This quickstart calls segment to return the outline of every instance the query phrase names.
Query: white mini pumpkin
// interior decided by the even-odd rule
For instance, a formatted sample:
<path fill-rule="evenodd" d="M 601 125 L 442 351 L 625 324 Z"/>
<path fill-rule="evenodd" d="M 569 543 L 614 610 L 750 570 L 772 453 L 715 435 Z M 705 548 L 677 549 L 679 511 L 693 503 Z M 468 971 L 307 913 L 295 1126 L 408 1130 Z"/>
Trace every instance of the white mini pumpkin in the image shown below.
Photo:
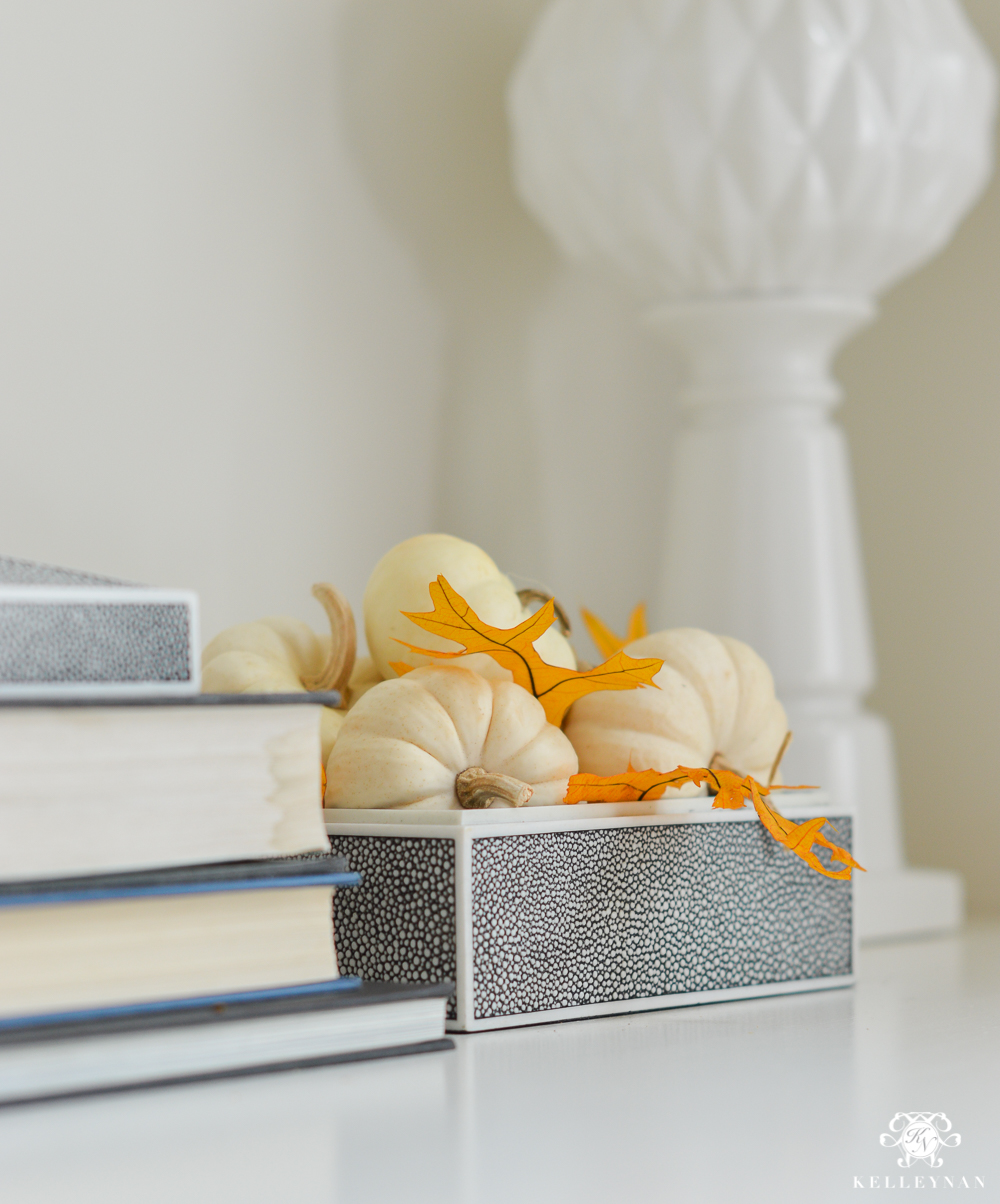
<path fill-rule="evenodd" d="M 492 801 L 509 805 L 556 805 L 563 801 L 569 777 L 577 771 L 577 756 L 563 731 L 547 722 L 541 703 L 514 682 L 486 678 L 463 667 L 423 667 L 373 687 L 347 715 L 327 764 L 327 808 L 391 808 L 456 809 L 462 806 L 483 806 Z"/>
<path fill-rule="evenodd" d="M 515 627 L 532 613 L 532 608 L 523 604 L 513 583 L 484 551 L 475 545 L 446 534 L 426 534 L 409 539 L 390 550 L 376 565 L 367 586 L 363 602 L 366 640 L 377 670 L 384 679 L 396 676 L 389 662 L 403 662 L 416 667 L 435 663 L 432 658 L 413 653 L 396 640 L 435 650 L 455 651 L 456 643 L 430 634 L 405 617 L 401 612 L 427 612 L 433 610 L 428 585 L 442 574 L 482 620 L 491 626 L 507 629 Z M 554 625 L 533 644 L 544 661 L 557 667 L 576 668 L 576 657 L 566 637 Z M 473 670 L 489 678 L 510 679 L 511 673 L 481 652 L 450 662 Z"/>
<path fill-rule="evenodd" d="M 316 585 L 312 591 L 326 608 L 332 634 L 320 637 L 304 622 L 288 617 L 273 617 L 234 626 L 219 634 L 206 647 L 202 655 L 202 691 L 208 693 L 289 693 L 332 690 L 341 692 L 345 707 L 362 695 L 378 679 L 369 657 L 355 661 L 356 637 L 353 615 L 345 597 L 331 585 Z M 344 718 L 344 711 L 324 707 L 320 723 L 324 761 L 335 742 Z"/>
<path fill-rule="evenodd" d="M 766 783 L 787 733 L 787 718 L 775 694 L 773 678 L 767 665 L 751 647 L 735 639 L 692 628 L 681 628 L 650 634 L 625 646 L 630 657 L 659 657 L 665 663 L 653 681 L 660 688 L 590 694 L 574 702 L 564 727 L 578 754 L 581 772 L 610 776 L 632 767 L 667 772 L 679 766 L 728 768 Z M 679 793 L 696 793 L 695 787 L 683 787 Z"/>

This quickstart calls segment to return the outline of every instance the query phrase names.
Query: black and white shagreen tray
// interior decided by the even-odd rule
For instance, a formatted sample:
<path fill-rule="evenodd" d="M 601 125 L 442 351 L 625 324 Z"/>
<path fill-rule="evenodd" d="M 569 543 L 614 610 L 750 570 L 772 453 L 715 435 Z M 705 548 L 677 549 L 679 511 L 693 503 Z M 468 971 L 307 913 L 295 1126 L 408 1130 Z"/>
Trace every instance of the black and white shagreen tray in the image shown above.
<path fill-rule="evenodd" d="M 364 875 L 361 887 L 335 894 L 335 927 L 341 972 L 369 979 L 411 982 L 452 980 L 457 985 L 447 1013 L 449 1030 L 471 1031 L 846 986 L 852 984 L 856 956 L 852 883 L 824 878 L 773 840 L 751 811 L 713 811 L 709 797 L 636 803 L 464 811 L 326 810 L 333 851 Z M 842 845 L 851 847 L 852 819 L 820 792 L 774 797 L 781 811 L 796 821 L 828 813 Z"/>

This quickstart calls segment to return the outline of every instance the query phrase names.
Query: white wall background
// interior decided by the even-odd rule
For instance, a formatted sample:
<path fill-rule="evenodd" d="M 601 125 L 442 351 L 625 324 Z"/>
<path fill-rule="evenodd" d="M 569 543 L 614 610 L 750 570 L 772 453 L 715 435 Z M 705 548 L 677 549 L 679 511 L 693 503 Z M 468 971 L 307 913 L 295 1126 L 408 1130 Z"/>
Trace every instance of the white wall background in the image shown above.
<path fill-rule="evenodd" d="M 332 579 L 358 604 L 371 566 L 391 544 L 418 531 L 441 527 L 479 542 L 523 582 L 547 583 L 572 608 L 584 602 L 621 626 L 633 601 L 652 597 L 661 546 L 664 450 L 671 435 L 671 363 L 639 329 L 628 297 L 561 264 L 510 189 L 502 86 L 541 0 L 33 0 L 6 0 L 0 8 L 0 551 L 201 592 L 206 637 L 239 620 L 282 611 L 320 622 L 310 583 Z M 948 253 L 888 298 L 885 317 L 841 357 L 883 671 L 876 702 L 897 727 L 910 849 L 919 861 L 964 869 L 977 907 L 1000 909 L 1000 808 L 981 792 L 998 734 L 1000 420 L 995 405 L 1000 195 L 995 187 Z M 1000 15 L 994 0 L 968 0 L 971 16 L 1000 51 Z"/>
<path fill-rule="evenodd" d="M 571 597 L 616 612 L 651 588 L 659 516 L 660 358 L 637 331 L 628 299 L 566 270 L 514 198 L 509 178 L 501 91 L 538 0 L 176 0 L 152 3 L 10 0 L 0 11 L 0 380 L 4 435 L 0 473 L 0 544 L 6 551 L 162 584 L 192 585 L 202 594 L 206 635 L 242 618 L 281 610 L 315 617 L 307 587 L 318 578 L 333 579 L 358 601 L 371 565 L 394 541 L 437 525 L 482 542 L 514 573 L 527 580 L 565 582 Z M 627 488 L 628 472 L 646 478 L 641 493 Z"/>
<path fill-rule="evenodd" d="M 262 611 L 307 610 L 309 583 L 330 576 L 359 596 L 373 549 L 418 531 L 432 520 L 431 474 L 440 405 L 442 321 L 439 308 L 410 253 L 371 203 L 349 151 L 342 111 L 337 7 L 323 0 L 91 0 L 8 0 L 0 9 L 0 399 L 3 415 L 0 473 L 0 545 L 8 552 L 201 591 L 206 633 Z"/>

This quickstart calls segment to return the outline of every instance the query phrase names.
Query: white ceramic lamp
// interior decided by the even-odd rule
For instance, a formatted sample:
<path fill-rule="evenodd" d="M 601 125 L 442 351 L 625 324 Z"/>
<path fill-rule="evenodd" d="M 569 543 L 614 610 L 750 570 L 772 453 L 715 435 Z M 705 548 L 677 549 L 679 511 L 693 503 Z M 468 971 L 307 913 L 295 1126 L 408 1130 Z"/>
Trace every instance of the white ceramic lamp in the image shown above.
<path fill-rule="evenodd" d="M 946 872 L 907 870 L 903 859 L 891 734 L 885 722 L 861 706 L 875 679 L 870 630 L 846 441 L 829 415 L 841 395 L 828 366 L 843 339 L 874 316 L 873 296 L 941 248 L 990 175 L 995 79 L 991 61 L 954 0 L 558 0 L 545 10 L 515 72 L 509 95 L 517 185 L 524 201 L 570 257 L 606 264 L 629 279 L 648 306 L 649 320 L 686 358 L 685 425 L 664 459 L 671 479 L 659 617 L 666 625 L 697 625 L 745 639 L 770 662 L 796 735 L 786 763 L 787 779 L 821 783 L 859 811 L 858 857 L 871 871 L 859 877 L 860 928 L 868 936 L 950 927 L 961 919 L 961 881 Z"/>

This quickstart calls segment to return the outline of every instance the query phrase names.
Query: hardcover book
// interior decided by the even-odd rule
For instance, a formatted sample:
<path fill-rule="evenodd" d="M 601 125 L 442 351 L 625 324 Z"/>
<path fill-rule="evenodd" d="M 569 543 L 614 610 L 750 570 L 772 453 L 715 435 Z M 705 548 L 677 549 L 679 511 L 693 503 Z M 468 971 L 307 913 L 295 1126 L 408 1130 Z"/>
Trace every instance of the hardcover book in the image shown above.
<path fill-rule="evenodd" d="M 0 1022 L 0 1105 L 55 1097 L 309 1067 L 354 1060 L 454 1048 L 444 1033 L 444 1011 L 451 984 L 400 985 L 344 979 L 274 990 L 188 999 L 69 1015 Z"/>
<path fill-rule="evenodd" d="M 0 699 L 0 879 L 25 880 L 329 851 L 320 808 L 321 752 L 320 705 L 339 705 L 339 695 L 331 693 L 279 695 L 197 695 L 191 698 L 25 702 Z"/>
<path fill-rule="evenodd" d="M 196 867 L 144 873 L 0 884 L 0 1017 L 14 1018 L 214 994 L 269 989 L 339 977 L 331 919 L 333 890 L 360 882 L 339 857 L 319 856 Z"/>

